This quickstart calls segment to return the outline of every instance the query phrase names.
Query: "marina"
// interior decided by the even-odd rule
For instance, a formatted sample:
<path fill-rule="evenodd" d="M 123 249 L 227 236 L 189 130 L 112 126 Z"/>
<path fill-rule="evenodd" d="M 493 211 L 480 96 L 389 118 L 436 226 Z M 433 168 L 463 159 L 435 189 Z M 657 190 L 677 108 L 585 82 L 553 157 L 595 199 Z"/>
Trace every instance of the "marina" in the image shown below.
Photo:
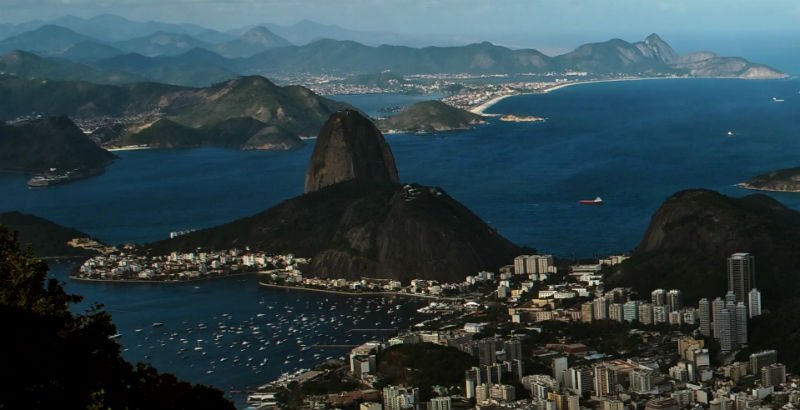
<path fill-rule="evenodd" d="M 119 332 L 114 338 L 123 346 L 123 355 L 133 362 L 142 361 L 196 382 L 213 385 L 226 391 L 227 395 L 242 407 L 248 392 L 287 373 L 315 366 L 329 360 L 339 360 L 354 346 L 370 340 L 381 340 L 395 334 L 386 330 L 408 328 L 425 318 L 416 310 L 427 303 L 405 298 L 377 297 L 356 297 L 331 294 L 317 294 L 259 287 L 256 277 L 232 277 L 198 285 L 189 283 L 166 286 L 155 284 L 69 282 L 66 289 L 86 295 L 89 300 L 96 300 L 100 293 L 108 294 L 110 288 L 127 289 L 125 297 L 105 299 L 106 308 L 113 316 Z M 67 265 L 56 265 L 56 276 L 66 280 Z M 161 311 L 158 317 L 148 317 L 136 311 Z M 195 301 L 186 306 L 180 301 Z M 232 299 L 243 302 L 231 304 Z"/>

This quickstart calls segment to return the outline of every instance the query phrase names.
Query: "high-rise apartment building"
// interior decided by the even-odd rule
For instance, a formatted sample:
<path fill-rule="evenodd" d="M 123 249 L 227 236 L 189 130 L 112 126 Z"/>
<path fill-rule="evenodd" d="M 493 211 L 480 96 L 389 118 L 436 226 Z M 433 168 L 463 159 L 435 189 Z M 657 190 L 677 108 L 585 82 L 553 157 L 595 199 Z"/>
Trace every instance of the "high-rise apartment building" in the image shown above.
<path fill-rule="evenodd" d="M 679 310 L 683 307 L 683 296 L 681 291 L 676 289 L 672 289 L 667 292 L 666 300 L 667 300 L 668 311 L 671 312 Z"/>
<path fill-rule="evenodd" d="M 761 315 L 762 311 L 761 293 L 758 289 L 754 288 L 749 291 L 748 296 L 748 309 L 749 317 L 752 318 Z"/>
<path fill-rule="evenodd" d="M 751 289 L 755 287 L 755 270 L 754 257 L 747 253 L 733 253 L 727 260 L 728 290 L 733 292 L 736 297 L 736 302 L 748 303 L 748 294 Z"/>
<path fill-rule="evenodd" d="M 758 352 L 754 353 L 749 356 L 750 370 L 751 374 L 758 375 L 760 374 L 761 368 L 777 363 L 777 350 L 765 350 Z"/>
<path fill-rule="evenodd" d="M 702 298 L 698 304 L 698 314 L 700 323 L 699 328 L 700 333 L 705 336 L 711 336 L 711 308 L 709 302 L 706 298 Z"/>

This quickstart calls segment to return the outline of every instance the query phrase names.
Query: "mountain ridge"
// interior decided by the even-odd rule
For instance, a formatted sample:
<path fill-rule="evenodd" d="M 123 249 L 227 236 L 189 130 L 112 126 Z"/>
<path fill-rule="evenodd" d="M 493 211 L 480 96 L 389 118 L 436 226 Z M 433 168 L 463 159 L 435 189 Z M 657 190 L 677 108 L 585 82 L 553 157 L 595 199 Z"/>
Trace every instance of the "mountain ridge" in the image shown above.
<path fill-rule="evenodd" d="M 785 74 L 765 65 L 754 63 L 739 57 L 722 57 L 705 52 L 680 55 L 657 34 L 651 34 L 644 40 L 631 43 L 620 39 L 584 44 L 567 53 L 552 57 L 533 49 L 512 49 L 485 42 L 461 46 L 416 48 L 404 46 L 382 45 L 374 47 L 348 40 L 320 39 L 301 46 L 294 46 L 265 28 L 255 27 L 238 38 L 213 45 L 182 34 L 156 33 L 148 38 L 164 37 L 169 39 L 163 49 L 145 44 L 140 47 L 121 47 L 129 51 L 136 51 L 148 58 L 132 65 L 121 62 L 134 56 L 111 56 L 106 59 L 95 59 L 97 67 L 126 69 L 150 80 L 190 86 L 203 86 L 239 75 L 281 75 L 300 72 L 312 74 L 363 74 L 390 71 L 400 74 L 461 73 L 482 74 L 510 74 L 584 71 L 597 75 L 645 75 L 668 74 L 713 77 L 760 79 L 785 78 Z M 40 51 L 44 55 L 70 55 L 66 50 L 91 41 L 99 44 L 94 52 L 100 55 L 112 53 L 111 49 L 99 50 L 101 43 L 72 32 L 78 39 L 66 40 Z M 205 59 L 199 65 L 193 52 L 197 48 L 228 55 Z M 17 37 L 34 36 L 28 32 Z M 57 26 L 44 26 L 51 31 Z M 171 47 L 179 42 L 183 47 Z M 127 42 L 145 41 L 146 38 Z"/>

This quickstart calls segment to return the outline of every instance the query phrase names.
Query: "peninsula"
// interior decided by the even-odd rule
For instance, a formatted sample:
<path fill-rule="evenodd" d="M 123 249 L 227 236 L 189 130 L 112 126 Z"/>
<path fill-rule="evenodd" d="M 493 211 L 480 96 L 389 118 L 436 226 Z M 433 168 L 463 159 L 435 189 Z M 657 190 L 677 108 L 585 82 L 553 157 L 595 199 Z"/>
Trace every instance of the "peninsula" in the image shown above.
<path fill-rule="evenodd" d="M 736 185 L 742 188 L 752 190 L 780 192 L 800 192 L 800 167 L 772 171 L 755 177 L 745 182 Z"/>
<path fill-rule="evenodd" d="M 500 117 L 500 121 L 509 122 L 544 122 L 546 119 L 542 117 L 532 116 L 524 116 L 508 115 L 504 115 Z"/>

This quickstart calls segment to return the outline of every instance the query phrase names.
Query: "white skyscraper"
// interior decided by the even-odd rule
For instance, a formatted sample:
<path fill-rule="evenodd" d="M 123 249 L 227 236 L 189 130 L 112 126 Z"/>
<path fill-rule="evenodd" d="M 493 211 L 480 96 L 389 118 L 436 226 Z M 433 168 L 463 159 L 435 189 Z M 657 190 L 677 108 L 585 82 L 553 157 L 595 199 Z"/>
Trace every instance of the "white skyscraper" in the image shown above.
<path fill-rule="evenodd" d="M 566 372 L 568 368 L 568 359 L 565 357 L 557 357 L 552 360 L 552 364 L 553 376 L 559 384 L 559 386 L 565 386 Z"/>
<path fill-rule="evenodd" d="M 752 288 L 748 294 L 748 301 L 749 317 L 752 318 L 761 315 L 761 311 L 762 307 L 761 303 L 761 293 L 756 288 Z"/>

